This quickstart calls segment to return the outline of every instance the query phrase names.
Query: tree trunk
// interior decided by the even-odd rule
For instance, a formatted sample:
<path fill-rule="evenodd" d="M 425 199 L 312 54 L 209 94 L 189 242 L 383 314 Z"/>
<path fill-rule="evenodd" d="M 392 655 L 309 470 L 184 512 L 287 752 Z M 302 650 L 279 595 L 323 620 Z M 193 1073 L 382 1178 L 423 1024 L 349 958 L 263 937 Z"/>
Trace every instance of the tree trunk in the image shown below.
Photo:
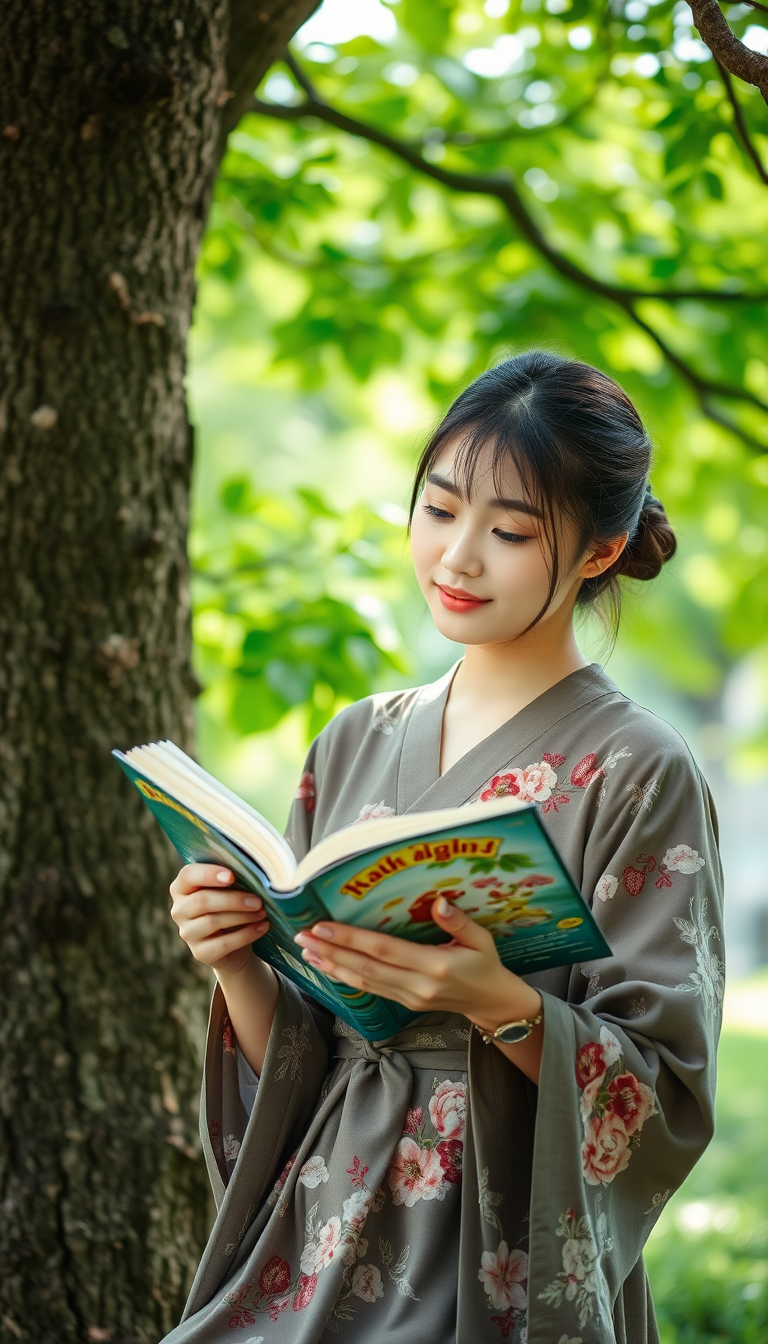
<path fill-rule="evenodd" d="M 185 348 L 194 295 L 194 268 L 221 147 L 253 87 L 318 0 L 58 0 L 6 0 L 0 19 L 0 535 L 2 542 L 0 701 L 0 1341 L 156 1341 L 176 1322 L 207 1231 L 207 1185 L 195 1142 L 200 1043 L 208 995 L 208 973 L 198 973 L 168 920 L 168 883 L 178 863 L 108 752 L 161 736 L 191 747 L 193 696 L 185 545 L 192 442 L 184 395 Z"/>

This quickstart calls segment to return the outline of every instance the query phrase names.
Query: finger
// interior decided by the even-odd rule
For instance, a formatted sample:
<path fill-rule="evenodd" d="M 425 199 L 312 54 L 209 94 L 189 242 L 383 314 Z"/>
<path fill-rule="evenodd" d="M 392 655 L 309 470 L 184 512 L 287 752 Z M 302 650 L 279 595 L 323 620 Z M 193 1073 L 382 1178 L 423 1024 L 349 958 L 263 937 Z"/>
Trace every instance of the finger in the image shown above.
<path fill-rule="evenodd" d="M 461 945 L 474 950 L 487 953 L 494 947 L 493 937 L 490 933 L 472 920 L 465 912 L 442 897 L 438 897 L 432 904 L 431 914 L 435 923 Z"/>
<path fill-rule="evenodd" d="M 342 966 L 323 958 L 315 958 L 313 953 L 304 951 L 303 958 L 319 969 L 334 982 L 389 998 L 417 1011 L 428 1009 L 439 992 L 438 984 L 427 977 L 408 971 L 399 971 L 395 967 L 361 958 L 357 966 Z"/>
<path fill-rule="evenodd" d="M 414 944 L 402 938 L 332 922 L 321 922 L 295 936 L 295 940 L 299 945 L 318 950 L 318 955 L 335 955 L 336 949 L 347 950 L 386 964 L 416 971 L 423 965 L 424 953 L 430 951 L 422 944 Z"/>
<path fill-rule="evenodd" d="M 219 887 L 230 885 L 234 882 L 234 874 L 221 864 L 187 864 L 179 872 L 170 887 L 171 895 L 188 895 L 200 888 Z"/>
<path fill-rule="evenodd" d="M 182 920 L 179 925 L 180 936 L 186 941 L 200 942 L 218 934 L 244 926 L 269 922 L 264 914 L 252 915 L 245 912 L 229 911 L 201 916 L 192 920 Z"/>
<path fill-rule="evenodd" d="M 236 951 L 251 943 L 258 941 L 267 929 L 261 925 L 248 925 L 236 931 L 208 939 L 191 949 L 196 959 L 208 965 L 215 965 L 231 952 Z"/>
<path fill-rule="evenodd" d="M 171 915 L 177 922 L 181 919 L 194 919 L 214 912 L 239 912 L 240 915 L 263 909 L 262 897 L 236 889 L 230 889 L 224 892 L 207 889 L 196 890 L 190 895 L 175 898 L 171 910 Z"/>

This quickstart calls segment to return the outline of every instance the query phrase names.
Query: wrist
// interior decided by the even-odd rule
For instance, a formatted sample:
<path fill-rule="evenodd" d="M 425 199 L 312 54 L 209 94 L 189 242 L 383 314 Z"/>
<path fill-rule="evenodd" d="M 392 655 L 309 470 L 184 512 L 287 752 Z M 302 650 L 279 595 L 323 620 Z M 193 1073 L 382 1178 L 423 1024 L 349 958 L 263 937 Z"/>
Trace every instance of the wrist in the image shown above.
<path fill-rule="evenodd" d="M 232 991 L 237 992 L 245 988 L 257 988 L 271 984 L 274 978 L 273 973 L 267 964 L 251 952 L 249 957 L 238 967 L 214 967 L 214 973 L 225 997 Z"/>
<path fill-rule="evenodd" d="M 502 967 L 502 976 L 488 987 L 488 993 L 483 995 L 483 1001 L 467 1015 L 484 1032 L 492 1033 L 501 1025 L 512 1021 L 525 1020 L 531 1021 L 537 1017 L 543 1006 L 542 996 L 518 976 Z"/>

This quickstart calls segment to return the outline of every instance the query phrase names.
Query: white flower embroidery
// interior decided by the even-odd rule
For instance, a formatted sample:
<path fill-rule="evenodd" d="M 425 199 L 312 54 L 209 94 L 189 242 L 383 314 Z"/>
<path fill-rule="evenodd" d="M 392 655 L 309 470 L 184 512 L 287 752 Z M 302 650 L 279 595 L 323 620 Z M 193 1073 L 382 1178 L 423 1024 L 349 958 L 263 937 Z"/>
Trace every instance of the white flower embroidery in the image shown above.
<path fill-rule="evenodd" d="M 224 1159 L 234 1161 L 237 1157 L 242 1143 L 232 1134 L 225 1136 L 223 1143 Z"/>
<path fill-rule="evenodd" d="M 352 1278 L 352 1292 L 366 1302 L 370 1303 L 383 1296 L 384 1290 L 380 1270 L 374 1264 L 366 1264 L 357 1266 Z"/>
<path fill-rule="evenodd" d="M 667 850 L 662 861 L 664 866 L 671 871 L 677 871 L 689 875 L 694 873 L 705 865 L 705 861 L 696 850 L 685 844 L 680 844 Z"/>
<path fill-rule="evenodd" d="M 694 947 L 696 956 L 697 970 L 689 972 L 688 980 L 680 983 L 675 987 L 677 991 L 701 996 L 713 1014 L 719 1012 L 723 997 L 725 964 L 709 946 L 711 938 L 720 939 L 720 933 L 715 925 L 707 927 L 706 921 L 708 905 L 707 898 L 702 898 L 700 910 L 695 911 L 695 901 L 692 896 L 689 903 L 691 921 L 675 917 L 674 922 L 683 941 Z"/>
<path fill-rule="evenodd" d="M 390 1240 L 383 1238 L 378 1239 L 379 1254 L 390 1279 L 396 1286 L 402 1296 L 418 1301 L 419 1299 L 406 1277 L 406 1270 L 411 1248 L 409 1243 L 404 1248 L 395 1262 L 394 1255 Z"/>
<path fill-rule="evenodd" d="M 650 1207 L 644 1211 L 644 1215 L 646 1216 L 658 1211 L 665 1205 L 672 1191 L 668 1189 L 664 1191 L 655 1193 L 652 1198 Z"/>
<path fill-rule="evenodd" d="M 298 1180 L 309 1189 L 314 1189 L 329 1180 L 329 1174 L 323 1156 L 315 1155 L 304 1163 L 300 1171 Z"/>
<path fill-rule="evenodd" d="M 479 1205 L 483 1218 L 501 1234 L 502 1226 L 495 1209 L 503 1202 L 503 1196 L 499 1193 L 493 1192 L 488 1189 L 489 1177 L 489 1170 L 486 1166 L 481 1172 L 479 1184 Z"/>
<path fill-rule="evenodd" d="M 357 1231 L 361 1230 L 365 1223 L 373 1199 L 366 1190 L 355 1190 L 348 1198 L 343 1201 L 343 1214 L 345 1221 Z"/>
<path fill-rule="evenodd" d="M 399 719 L 399 706 L 389 707 L 384 703 L 379 703 L 374 710 L 372 720 L 372 729 L 385 735 L 391 735 Z"/>
<path fill-rule="evenodd" d="M 600 971 L 596 969 L 589 971 L 582 969 L 581 973 L 587 978 L 588 982 L 585 993 L 585 998 L 589 998 L 598 993 L 602 992 L 603 987 L 600 978 Z"/>
<path fill-rule="evenodd" d="M 291 1080 L 298 1078 L 299 1083 L 303 1081 L 302 1072 L 302 1059 L 305 1052 L 311 1049 L 309 1038 L 309 1028 L 307 1022 L 303 1022 L 298 1030 L 295 1025 L 291 1024 L 283 1030 L 282 1035 L 287 1039 L 287 1044 L 282 1046 L 278 1053 L 278 1058 L 283 1061 L 276 1071 L 274 1077 L 276 1081 L 284 1080 L 288 1074 Z"/>
<path fill-rule="evenodd" d="M 650 812 L 655 798 L 659 793 L 658 778 L 652 778 L 644 784 L 630 784 L 627 790 L 633 794 L 633 805 L 630 811 L 630 816 L 635 816 L 641 811 Z"/>
<path fill-rule="evenodd" d="M 609 1067 L 621 1058 L 621 1047 L 619 1042 L 615 1035 L 604 1025 L 600 1029 L 600 1042 L 603 1046 L 604 1058 L 606 1067 Z"/>
<path fill-rule="evenodd" d="M 351 824 L 355 825 L 361 822 L 387 817 L 395 815 L 395 809 L 388 805 L 383 800 L 377 803 L 373 803 L 365 804 L 361 809 L 355 821 Z"/>
<path fill-rule="evenodd" d="M 598 881 L 594 893 L 594 897 L 599 900 L 605 902 L 613 898 L 618 888 L 618 878 L 609 873 L 605 873 Z"/>

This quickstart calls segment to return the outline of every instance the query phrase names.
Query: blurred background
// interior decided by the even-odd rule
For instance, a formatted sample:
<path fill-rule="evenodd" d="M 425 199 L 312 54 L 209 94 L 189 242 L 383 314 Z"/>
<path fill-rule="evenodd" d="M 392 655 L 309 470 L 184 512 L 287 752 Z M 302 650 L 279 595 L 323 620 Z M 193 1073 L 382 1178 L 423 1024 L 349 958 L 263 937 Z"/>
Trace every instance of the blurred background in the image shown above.
<path fill-rule="evenodd" d="M 638 407 L 657 445 L 652 482 L 679 536 L 679 556 L 656 583 L 626 590 L 621 633 L 613 649 L 595 620 L 581 629 L 582 645 L 628 694 L 674 724 L 688 740 L 716 797 L 728 883 L 727 952 L 730 979 L 722 1053 L 718 1133 L 709 1153 L 661 1219 L 648 1255 L 665 1344 L 768 1339 L 768 1160 L 763 1134 L 768 1097 L 768 494 L 767 110 L 758 90 L 727 75 L 700 39 L 687 4 L 570 0 L 325 0 L 260 87 L 252 109 L 229 138 L 203 246 L 187 383 L 196 435 L 192 543 L 198 749 L 203 764 L 283 827 L 308 743 L 338 708 L 374 690 L 433 681 L 461 654 L 432 627 L 411 571 L 405 527 L 413 466 L 430 429 L 465 383 L 502 356 L 534 344 L 589 361 L 621 381 Z M 733 31 L 753 52 L 768 53 L 768 10 L 743 4 L 723 7 Z"/>

